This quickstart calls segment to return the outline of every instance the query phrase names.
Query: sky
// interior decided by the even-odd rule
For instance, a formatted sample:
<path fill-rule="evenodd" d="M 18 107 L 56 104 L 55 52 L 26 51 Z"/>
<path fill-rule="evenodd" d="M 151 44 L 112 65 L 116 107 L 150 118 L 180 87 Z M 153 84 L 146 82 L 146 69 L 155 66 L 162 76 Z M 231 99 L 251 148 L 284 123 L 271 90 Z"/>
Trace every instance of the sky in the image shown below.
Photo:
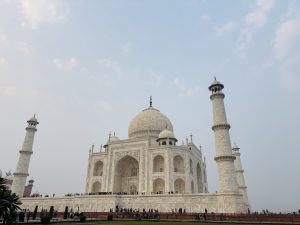
<path fill-rule="evenodd" d="M 192 133 L 194 142 L 197 146 L 201 145 L 207 164 L 209 192 L 214 192 L 218 189 L 212 121 L 212 108 L 207 87 L 212 83 L 214 76 L 225 85 L 225 103 L 228 120 L 231 125 L 230 133 L 232 141 L 240 147 L 241 156 L 249 198 L 253 210 L 259 211 L 263 209 L 278 212 L 294 211 L 299 209 L 299 199 L 300 181 L 299 176 L 300 140 L 298 128 L 300 124 L 300 1 L 281 1 L 265 0 L 259 1 L 135 0 L 86 1 L 80 0 L 0 0 L 0 7 L 0 138 L 0 169 L 4 172 L 15 169 L 25 135 L 26 121 L 35 114 L 40 123 L 35 137 L 29 172 L 35 181 L 33 191 L 42 194 L 84 193 L 89 149 L 93 143 L 97 148 L 106 143 L 110 132 L 115 132 L 119 138 L 126 139 L 129 124 L 132 118 L 149 105 L 149 95 L 153 96 L 153 105 L 172 121 L 175 135 L 180 142 Z"/>

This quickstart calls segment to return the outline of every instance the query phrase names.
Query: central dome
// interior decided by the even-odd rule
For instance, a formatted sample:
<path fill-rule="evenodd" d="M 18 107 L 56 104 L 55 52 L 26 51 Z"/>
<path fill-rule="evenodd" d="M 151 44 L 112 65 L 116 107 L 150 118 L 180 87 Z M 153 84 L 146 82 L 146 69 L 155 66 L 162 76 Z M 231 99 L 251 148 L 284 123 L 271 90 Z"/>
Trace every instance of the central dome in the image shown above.
<path fill-rule="evenodd" d="M 171 121 L 163 114 L 158 110 L 150 106 L 149 108 L 145 109 L 132 119 L 132 120 L 129 125 L 128 132 L 129 139 L 130 138 L 144 138 L 148 136 L 148 134 L 152 137 L 157 138 L 160 132 L 167 128 L 171 131 L 173 131 L 173 127 Z"/>

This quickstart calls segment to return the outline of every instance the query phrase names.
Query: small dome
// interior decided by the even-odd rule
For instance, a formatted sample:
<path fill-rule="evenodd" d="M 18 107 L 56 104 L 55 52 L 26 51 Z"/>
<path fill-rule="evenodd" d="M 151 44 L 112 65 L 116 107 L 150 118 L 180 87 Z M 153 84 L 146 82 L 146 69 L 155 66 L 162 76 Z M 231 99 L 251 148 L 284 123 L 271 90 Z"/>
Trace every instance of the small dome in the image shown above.
<path fill-rule="evenodd" d="M 37 119 L 36 119 L 35 115 L 26 122 L 30 123 L 28 122 L 33 122 L 38 123 Z"/>
<path fill-rule="evenodd" d="M 218 86 L 222 88 L 223 90 L 224 86 L 224 85 L 217 80 L 216 81 L 216 77 L 215 76 L 214 80 L 209 87 L 209 89 L 210 91 L 213 87 Z"/>
<path fill-rule="evenodd" d="M 33 178 L 32 180 L 31 178 L 28 182 L 29 184 L 33 184 L 34 182 Z"/>
<path fill-rule="evenodd" d="M 220 85 L 221 83 L 215 79 L 214 80 L 211 85 Z"/>
<path fill-rule="evenodd" d="M 160 133 L 158 138 L 160 139 L 165 138 L 174 138 L 175 140 L 175 136 L 173 132 L 168 129 L 166 129 L 161 132 Z"/>
<path fill-rule="evenodd" d="M 128 130 L 128 134 L 129 138 L 144 138 L 148 136 L 148 134 L 152 137 L 153 137 L 157 138 L 161 131 L 165 129 L 166 125 L 170 131 L 173 131 L 173 127 L 171 121 L 163 114 L 158 110 L 154 108 L 150 105 L 150 107 L 146 109 L 145 109 L 132 119 L 132 121 L 130 122 Z"/>
<path fill-rule="evenodd" d="M 240 151 L 238 150 L 240 149 L 236 143 L 234 143 L 232 149 L 232 150 L 236 151 Z"/>

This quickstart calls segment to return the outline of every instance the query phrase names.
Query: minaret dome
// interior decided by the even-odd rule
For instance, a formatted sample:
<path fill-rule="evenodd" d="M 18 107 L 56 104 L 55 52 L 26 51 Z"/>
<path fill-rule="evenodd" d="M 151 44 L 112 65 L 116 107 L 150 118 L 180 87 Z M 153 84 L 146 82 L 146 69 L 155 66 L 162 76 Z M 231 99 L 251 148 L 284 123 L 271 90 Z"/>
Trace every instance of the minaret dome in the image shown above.
<path fill-rule="evenodd" d="M 35 113 L 34 116 L 30 118 L 27 122 L 28 123 L 28 127 L 37 127 L 35 126 L 39 124 L 39 122 L 37 120 L 36 115 L 35 117 Z"/>
<path fill-rule="evenodd" d="M 221 92 L 224 87 L 224 85 L 215 79 L 217 78 L 215 76 L 214 80 L 210 86 L 209 85 L 209 90 L 213 93 Z"/>

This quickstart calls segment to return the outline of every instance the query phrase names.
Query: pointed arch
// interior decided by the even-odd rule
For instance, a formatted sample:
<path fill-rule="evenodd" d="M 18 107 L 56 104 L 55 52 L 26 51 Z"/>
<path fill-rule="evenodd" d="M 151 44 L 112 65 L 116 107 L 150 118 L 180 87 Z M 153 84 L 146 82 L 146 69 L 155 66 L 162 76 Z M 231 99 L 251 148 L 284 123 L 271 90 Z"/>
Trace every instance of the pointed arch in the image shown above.
<path fill-rule="evenodd" d="M 191 158 L 189 161 L 190 170 L 190 174 L 194 175 L 193 174 L 193 163 Z"/>
<path fill-rule="evenodd" d="M 185 181 L 183 179 L 179 178 L 177 179 L 176 179 L 174 183 L 174 187 L 175 193 L 181 193 L 179 194 L 185 193 Z"/>
<path fill-rule="evenodd" d="M 94 166 L 93 172 L 93 176 L 102 176 L 103 174 L 103 162 L 101 161 L 97 161 Z"/>
<path fill-rule="evenodd" d="M 184 162 L 183 158 L 179 155 L 178 155 L 174 157 L 173 162 L 174 168 L 174 172 L 184 173 Z"/>
<path fill-rule="evenodd" d="M 123 192 L 130 193 L 132 185 L 138 187 L 139 181 L 139 164 L 137 160 L 131 156 L 127 155 L 126 155 L 117 162 L 115 166 L 115 170 L 114 183 L 113 192 Z"/>
<path fill-rule="evenodd" d="M 160 155 L 158 155 L 154 157 L 153 162 L 153 172 L 163 172 L 164 170 L 164 158 Z"/>
<path fill-rule="evenodd" d="M 97 181 L 94 183 L 93 183 L 92 187 L 92 191 L 90 192 L 95 193 L 101 192 L 101 183 Z"/>
<path fill-rule="evenodd" d="M 130 188 L 130 194 L 132 195 L 137 194 L 137 189 L 136 185 L 131 185 Z"/>
<path fill-rule="evenodd" d="M 202 173 L 200 163 L 198 163 L 197 166 L 196 171 L 197 169 L 197 183 L 198 193 L 202 193 L 203 191 L 202 175 Z"/>
<path fill-rule="evenodd" d="M 165 183 L 163 179 L 159 178 L 158 178 L 154 180 L 153 185 L 153 191 L 154 193 L 158 193 L 161 194 L 165 192 Z"/>

